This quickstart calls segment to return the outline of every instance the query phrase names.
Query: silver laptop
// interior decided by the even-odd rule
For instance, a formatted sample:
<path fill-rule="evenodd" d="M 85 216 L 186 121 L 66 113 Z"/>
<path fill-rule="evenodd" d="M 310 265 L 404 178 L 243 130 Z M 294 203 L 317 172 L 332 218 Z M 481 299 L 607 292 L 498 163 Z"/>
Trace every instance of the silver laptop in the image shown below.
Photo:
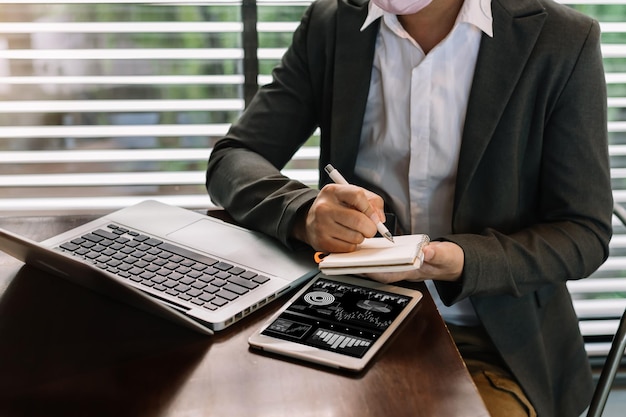
<path fill-rule="evenodd" d="M 149 200 L 112 213 L 39 243 L 0 229 L 0 249 L 24 262 L 206 334 L 223 329 L 318 273 L 311 251 L 298 252 L 290 251 L 273 238 L 196 212 Z"/>

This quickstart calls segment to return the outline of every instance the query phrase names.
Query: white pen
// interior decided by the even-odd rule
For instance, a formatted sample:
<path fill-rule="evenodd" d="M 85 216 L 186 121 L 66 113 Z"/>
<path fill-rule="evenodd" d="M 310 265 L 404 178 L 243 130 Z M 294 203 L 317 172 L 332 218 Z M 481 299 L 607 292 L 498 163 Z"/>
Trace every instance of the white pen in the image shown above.
<path fill-rule="evenodd" d="M 330 163 L 324 167 L 326 172 L 335 184 L 349 185 L 349 184 L 337 169 L 335 169 Z M 393 243 L 395 242 L 392 235 L 383 223 L 379 219 L 375 212 L 370 218 L 376 223 L 377 229 L 380 234 L 387 239 Z"/>

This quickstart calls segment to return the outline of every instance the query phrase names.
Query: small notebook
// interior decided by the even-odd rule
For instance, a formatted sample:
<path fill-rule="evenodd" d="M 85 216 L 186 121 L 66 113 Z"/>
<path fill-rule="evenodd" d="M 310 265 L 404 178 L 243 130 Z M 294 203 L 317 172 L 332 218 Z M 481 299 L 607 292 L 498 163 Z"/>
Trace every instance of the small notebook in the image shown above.
<path fill-rule="evenodd" d="M 318 268 L 327 275 L 356 274 L 380 272 L 402 272 L 420 268 L 423 261 L 422 248 L 430 242 L 429 236 L 423 234 L 394 236 L 394 244 L 383 237 L 366 239 L 356 251 L 344 253 L 332 253 L 322 257 Z"/>

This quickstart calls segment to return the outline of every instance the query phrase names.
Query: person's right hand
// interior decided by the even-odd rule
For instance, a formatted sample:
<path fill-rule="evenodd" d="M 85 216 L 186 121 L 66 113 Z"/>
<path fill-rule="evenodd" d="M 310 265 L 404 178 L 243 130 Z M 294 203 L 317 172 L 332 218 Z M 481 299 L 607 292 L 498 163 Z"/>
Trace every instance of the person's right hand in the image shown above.
<path fill-rule="evenodd" d="M 358 245 L 366 238 L 372 237 L 377 233 L 376 220 L 385 221 L 383 199 L 376 194 L 357 186 L 349 185 L 328 184 L 322 189 L 306 214 L 296 221 L 293 233 L 294 237 L 307 243 L 317 251 L 330 252 L 347 252 L 354 251 Z"/>

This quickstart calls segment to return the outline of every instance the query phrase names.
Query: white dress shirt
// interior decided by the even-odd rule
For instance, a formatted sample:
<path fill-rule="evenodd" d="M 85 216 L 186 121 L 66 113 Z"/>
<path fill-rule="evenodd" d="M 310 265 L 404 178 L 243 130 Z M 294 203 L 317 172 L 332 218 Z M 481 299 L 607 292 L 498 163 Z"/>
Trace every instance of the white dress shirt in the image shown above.
<path fill-rule="evenodd" d="M 373 3 L 369 2 L 369 12 L 362 30 L 377 19 L 382 18 L 377 40 L 369 94 L 355 170 L 356 175 L 386 191 L 391 199 L 388 203 L 395 212 L 400 227 L 404 233 L 425 233 L 434 238 L 451 233 L 451 221 L 458 161 L 466 110 L 482 33 L 492 36 L 491 0 L 465 0 L 453 28 L 447 37 L 426 54 L 419 45 L 404 29 L 395 15 L 385 12 Z M 444 318 L 451 323 L 465 325 L 477 324 L 477 317 L 468 299 L 449 307 L 443 305 L 431 281 L 426 282 Z"/>

